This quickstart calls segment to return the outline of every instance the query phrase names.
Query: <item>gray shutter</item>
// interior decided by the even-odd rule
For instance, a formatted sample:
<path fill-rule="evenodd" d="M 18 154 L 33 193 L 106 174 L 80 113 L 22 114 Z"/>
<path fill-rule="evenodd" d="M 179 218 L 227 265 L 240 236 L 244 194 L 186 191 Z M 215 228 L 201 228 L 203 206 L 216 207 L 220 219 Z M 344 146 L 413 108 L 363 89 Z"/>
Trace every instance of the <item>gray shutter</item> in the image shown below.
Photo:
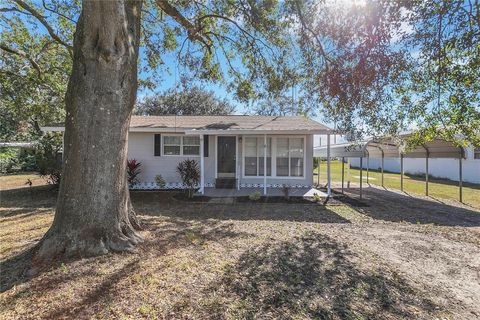
<path fill-rule="evenodd" d="M 203 145 L 204 149 L 204 157 L 208 157 L 209 155 L 209 137 L 208 135 L 204 135 L 204 147 Z"/>
<path fill-rule="evenodd" d="M 161 156 L 161 134 L 154 134 L 154 156 Z"/>

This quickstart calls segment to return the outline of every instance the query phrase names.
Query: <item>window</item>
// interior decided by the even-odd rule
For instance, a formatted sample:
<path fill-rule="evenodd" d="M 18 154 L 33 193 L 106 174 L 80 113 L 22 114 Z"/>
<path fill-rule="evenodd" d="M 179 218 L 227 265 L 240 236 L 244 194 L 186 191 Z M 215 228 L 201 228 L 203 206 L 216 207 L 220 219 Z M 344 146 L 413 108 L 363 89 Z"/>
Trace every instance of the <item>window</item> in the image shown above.
<path fill-rule="evenodd" d="M 277 171 L 276 175 L 279 176 L 302 177 L 304 170 L 304 138 L 277 138 L 276 159 L 276 169 Z"/>
<path fill-rule="evenodd" d="M 245 176 L 264 176 L 264 152 L 263 148 L 264 144 L 264 137 L 245 137 L 245 157 L 244 155 L 245 162 Z M 271 176 L 271 165 L 272 161 L 271 154 L 271 138 L 267 138 L 267 176 Z"/>
<path fill-rule="evenodd" d="M 277 141 L 276 160 L 276 164 L 277 176 L 288 176 L 289 174 L 289 139 L 287 138 L 278 138 Z"/>
<path fill-rule="evenodd" d="M 475 148 L 474 151 L 474 159 L 480 159 L 480 148 Z"/>
<path fill-rule="evenodd" d="M 199 136 L 163 136 L 163 155 L 169 155 L 198 156 L 200 153 L 200 140 Z"/>
<path fill-rule="evenodd" d="M 299 177 L 303 176 L 304 159 L 304 155 L 303 138 L 290 138 L 289 141 L 290 163 L 290 176 Z"/>
<path fill-rule="evenodd" d="M 198 136 L 184 136 L 183 139 L 183 155 L 199 155 L 200 153 L 200 137 Z"/>

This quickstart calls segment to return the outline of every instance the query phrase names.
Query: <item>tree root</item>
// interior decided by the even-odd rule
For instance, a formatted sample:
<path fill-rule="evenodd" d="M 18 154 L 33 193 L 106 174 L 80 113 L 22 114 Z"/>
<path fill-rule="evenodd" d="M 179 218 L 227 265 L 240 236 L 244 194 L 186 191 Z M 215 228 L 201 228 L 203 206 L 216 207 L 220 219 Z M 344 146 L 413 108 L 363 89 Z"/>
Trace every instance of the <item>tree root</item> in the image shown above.
<path fill-rule="evenodd" d="M 134 252 L 138 244 L 143 242 L 143 238 L 133 228 L 130 224 L 124 224 L 121 230 L 116 228 L 109 230 L 92 229 L 88 230 L 84 229 L 67 232 L 58 229 L 53 226 L 42 239 L 38 245 L 38 249 L 33 257 L 31 269 L 27 272 L 27 276 L 35 276 L 54 262 L 64 259 L 69 259 L 83 258 L 104 255 L 113 252 Z"/>

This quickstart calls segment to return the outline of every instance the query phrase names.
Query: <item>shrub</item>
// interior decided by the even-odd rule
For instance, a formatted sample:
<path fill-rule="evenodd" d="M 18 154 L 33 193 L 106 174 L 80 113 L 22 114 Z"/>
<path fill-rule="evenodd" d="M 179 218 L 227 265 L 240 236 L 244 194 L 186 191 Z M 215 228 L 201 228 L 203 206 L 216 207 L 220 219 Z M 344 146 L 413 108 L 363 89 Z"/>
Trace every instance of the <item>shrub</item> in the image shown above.
<path fill-rule="evenodd" d="M 249 199 L 253 201 L 257 201 L 260 200 L 261 196 L 261 193 L 258 191 L 255 192 L 249 195 Z"/>
<path fill-rule="evenodd" d="M 287 200 L 287 202 L 290 198 L 290 186 L 285 184 L 282 187 L 282 191 L 284 195 L 285 200 Z"/>
<path fill-rule="evenodd" d="M 141 163 L 139 162 L 135 159 L 130 159 L 132 160 L 127 160 L 127 179 L 129 186 L 131 186 L 139 182 L 138 178 L 137 178 L 141 171 L 140 169 Z"/>
<path fill-rule="evenodd" d="M 13 171 L 17 163 L 17 151 L 12 148 L 1 148 L 0 151 L 0 172 L 3 173 L 9 173 Z"/>
<path fill-rule="evenodd" d="M 21 171 L 34 171 L 38 170 L 37 159 L 37 155 L 31 150 L 25 151 L 20 153 L 19 157 L 18 158 Z"/>
<path fill-rule="evenodd" d="M 61 136 L 55 133 L 47 134 L 41 138 L 37 146 L 37 152 L 35 156 L 35 160 L 38 171 L 41 177 L 47 180 L 47 183 L 52 185 L 57 188 L 60 184 L 62 168 L 62 162 L 60 157 L 59 159 L 59 153 L 61 149 Z"/>
<path fill-rule="evenodd" d="M 181 177 L 182 181 L 187 188 L 188 196 L 190 198 L 192 198 L 195 191 L 200 181 L 200 172 L 198 164 L 196 160 L 186 159 L 178 164 L 177 171 Z"/>
<path fill-rule="evenodd" d="M 156 175 L 155 177 L 155 181 L 157 185 L 160 189 L 163 189 L 165 187 L 166 183 L 162 176 L 163 175 Z"/>
<path fill-rule="evenodd" d="M 56 188 L 58 188 L 61 180 L 61 166 L 57 165 L 58 164 L 47 161 L 42 161 L 39 165 L 39 172 L 40 176 L 46 180 L 48 184 L 52 185 Z"/>

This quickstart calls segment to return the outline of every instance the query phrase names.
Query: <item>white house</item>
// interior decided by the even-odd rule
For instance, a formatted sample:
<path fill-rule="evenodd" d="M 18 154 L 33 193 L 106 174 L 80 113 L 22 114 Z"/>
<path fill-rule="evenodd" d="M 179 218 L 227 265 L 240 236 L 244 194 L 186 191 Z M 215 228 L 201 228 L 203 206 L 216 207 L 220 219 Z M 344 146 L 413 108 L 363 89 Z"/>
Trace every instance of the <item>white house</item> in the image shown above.
<path fill-rule="evenodd" d="M 133 116 L 131 120 L 128 139 L 128 159 L 135 159 L 141 163 L 141 172 L 138 177 L 139 181 L 133 188 L 142 189 L 154 189 L 158 187 L 154 179 L 159 174 L 166 183 L 165 188 L 183 188 L 182 181 L 176 169 L 179 163 L 186 159 L 194 159 L 198 162 L 201 175 L 200 192 L 204 192 L 206 188 L 263 188 L 265 194 L 268 188 L 281 188 L 286 185 L 295 188 L 310 188 L 313 184 L 313 136 L 317 134 L 329 134 L 332 130 L 324 125 L 302 116 L 287 116 L 283 117 L 267 116 L 227 115 L 223 116 Z M 64 131 L 61 125 L 41 128 L 45 131 Z"/>
<path fill-rule="evenodd" d="M 264 188 L 277 188 L 287 185 L 293 187 L 311 187 L 313 183 L 313 134 L 329 134 L 330 129 L 319 123 L 304 117 L 286 117 L 230 115 L 226 116 L 132 116 L 128 141 L 128 158 L 140 161 L 142 170 L 139 176 L 140 183 L 135 188 L 155 188 L 155 176 L 161 175 L 165 181 L 167 188 L 181 187 L 181 181 L 176 169 L 178 164 L 185 159 L 194 159 L 198 161 L 201 173 L 201 192 L 204 187 L 231 188 L 255 187 Z"/>

